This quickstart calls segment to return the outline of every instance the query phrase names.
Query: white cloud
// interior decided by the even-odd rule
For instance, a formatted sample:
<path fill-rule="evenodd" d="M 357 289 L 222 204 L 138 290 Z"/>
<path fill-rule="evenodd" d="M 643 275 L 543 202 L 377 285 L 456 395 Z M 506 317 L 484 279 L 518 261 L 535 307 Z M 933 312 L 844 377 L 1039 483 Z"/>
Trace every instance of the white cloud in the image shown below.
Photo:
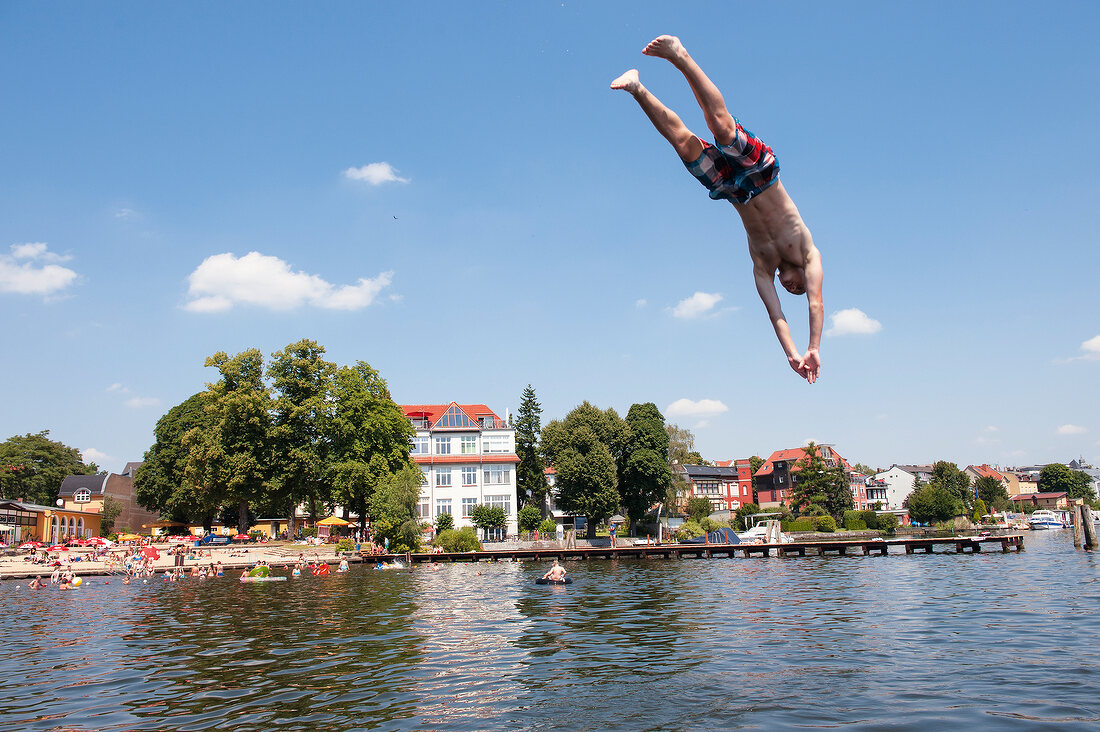
<path fill-rule="evenodd" d="M 985 432 L 997 432 L 999 428 L 993 425 L 988 425 L 990 426 L 986 426 L 983 430 Z"/>
<path fill-rule="evenodd" d="M 647 304 L 647 299 L 639 299 L 635 301 L 635 308 L 640 309 L 644 308 Z"/>
<path fill-rule="evenodd" d="M 126 207 L 117 209 L 114 213 L 114 217 L 117 219 L 130 219 L 135 217 L 138 215 L 136 211 L 132 209 Z"/>
<path fill-rule="evenodd" d="M 130 391 L 129 388 L 120 383 L 116 382 L 109 386 L 106 391 L 111 392 L 127 393 Z"/>
<path fill-rule="evenodd" d="M 714 293 L 696 292 L 690 297 L 680 301 L 672 310 L 672 314 L 678 318 L 690 319 L 699 317 L 711 311 L 723 298 L 722 294 Z"/>
<path fill-rule="evenodd" d="M 248 304 L 281 311 L 291 310 L 306 304 L 325 309 L 356 310 L 369 306 L 380 292 L 391 283 L 393 272 L 384 272 L 373 278 L 360 278 L 356 284 L 335 286 L 316 275 L 292 271 L 289 264 L 276 257 L 251 252 L 239 258 L 230 253 L 213 255 L 205 259 L 189 277 L 189 301 L 184 308 L 194 312 L 218 312 L 227 310 L 236 304 Z"/>
<path fill-rule="evenodd" d="M 103 468 L 105 463 L 114 461 L 115 458 L 95 448 L 85 448 L 80 451 L 83 460 L 86 464 L 94 462 L 98 467 Z"/>
<path fill-rule="evenodd" d="M 154 407 L 160 405 L 160 399 L 153 397 L 133 397 L 124 402 L 125 406 L 136 409 L 141 408 Z"/>
<path fill-rule="evenodd" d="M 853 334 L 868 335 L 879 332 L 882 327 L 880 322 L 870 317 L 856 307 L 839 311 L 830 315 L 831 327 L 824 333 L 830 336 L 849 335 Z"/>
<path fill-rule="evenodd" d="M 46 243 L 36 242 L 10 245 L 11 254 L 0 254 L 0 292 L 7 292 L 46 296 L 55 294 L 72 284 L 77 278 L 77 273 L 56 263 L 66 261 L 71 257 L 49 252 Z"/>
<path fill-rule="evenodd" d="M 366 182 L 376 186 L 388 182 L 409 183 L 409 179 L 398 176 L 395 169 L 388 162 L 378 162 L 365 165 L 358 168 L 352 167 L 345 170 L 344 175 L 349 179 Z"/>
<path fill-rule="evenodd" d="M 1065 424 L 1058 427 L 1056 431 L 1057 435 L 1071 435 L 1082 434 L 1088 431 L 1086 428 L 1082 426 L 1071 424 Z"/>
<path fill-rule="evenodd" d="M 715 416 L 728 411 L 728 407 L 719 400 L 703 399 L 697 401 L 681 398 L 668 405 L 664 414 L 669 417 L 698 417 L 703 418 Z"/>

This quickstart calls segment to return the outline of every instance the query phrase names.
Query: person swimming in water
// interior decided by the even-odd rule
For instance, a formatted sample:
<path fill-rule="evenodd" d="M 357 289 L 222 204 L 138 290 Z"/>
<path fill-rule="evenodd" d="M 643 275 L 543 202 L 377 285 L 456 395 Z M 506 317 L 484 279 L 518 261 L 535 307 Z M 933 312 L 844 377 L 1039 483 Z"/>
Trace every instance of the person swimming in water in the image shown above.
<path fill-rule="evenodd" d="M 559 564 L 559 560 L 555 559 L 550 569 L 543 575 L 543 579 L 553 582 L 561 582 L 565 580 L 567 574 L 567 570 Z"/>

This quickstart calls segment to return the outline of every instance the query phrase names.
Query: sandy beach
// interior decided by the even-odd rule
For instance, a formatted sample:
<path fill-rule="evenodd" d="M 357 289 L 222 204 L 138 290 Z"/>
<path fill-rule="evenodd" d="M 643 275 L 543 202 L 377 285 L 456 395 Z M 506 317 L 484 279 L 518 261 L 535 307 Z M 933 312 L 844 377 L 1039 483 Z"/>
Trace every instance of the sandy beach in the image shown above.
<path fill-rule="evenodd" d="M 264 560 L 275 569 L 281 569 L 285 565 L 290 566 L 301 554 L 309 562 L 338 563 L 342 555 L 336 552 L 334 545 L 313 545 L 283 542 L 264 544 L 247 544 L 195 549 L 185 557 L 183 566 L 187 571 L 196 566 L 209 566 L 220 561 L 225 570 L 248 568 Z M 115 547 L 109 553 L 119 558 L 108 567 L 108 556 L 95 557 L 92 548 L 73 548 L 68 551 L 50 553 L 51 557 L 58 556 L 63 568 L 70 567 L 77 576 L 125 574 L 119 566 L 121 559 L 132 547 Z M 37 576 L 48 578 L 55 568 L 51 565 L 37 564 L 24 560 L 32 554 L 21 552 L 0 557 L 0 579 L 28 579 Z M 155 572 L 161 573 L 174 567 L 176 557 L 168 552 L 170 546 L 166 544 L 154 544 L 160 556 L 152 562 Z M 360 562 L 359 554 L 348 553 L 348 562 Z"/>

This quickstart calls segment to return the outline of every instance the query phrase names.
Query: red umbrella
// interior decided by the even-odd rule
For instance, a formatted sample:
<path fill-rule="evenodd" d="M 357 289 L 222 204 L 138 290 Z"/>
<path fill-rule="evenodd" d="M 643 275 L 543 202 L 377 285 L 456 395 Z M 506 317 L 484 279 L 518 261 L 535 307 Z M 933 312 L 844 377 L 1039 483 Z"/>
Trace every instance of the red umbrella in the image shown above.
<path fill-rule="evenodd" d="M 156 548 L 149 546 L 151 547 L 146 547 L 141 550 L 141 554 L 146 557 L 150 559 L 156 560 L 160 558 L 160 554 Z"/>
<path fill-rule="evenodd" d="M 233 537 L 234 540 L 242 541 L 243 540 L 250 540 L 251 538 L 250 536 L 242 534 L 238 534 Z"/>
<path fill-rule="evenodd" d="M 18 549 L 35 549 L 44 546 L 41 542 L 33 541 L 29 541 L 23 543 L 19 545 Z"/>
<path fill-rule="evenodd" d="M 87 543 L 92 544 L 98 546 L 112 546 L 113 542 L 105 538 L 101 537 L 94 537 L 89 539 Z"/>
<path fill-rule="evenodd" d="M 64 545 L 55 545 L 48 547 L 47 551 L 68 551 L 68 547 Z"/>

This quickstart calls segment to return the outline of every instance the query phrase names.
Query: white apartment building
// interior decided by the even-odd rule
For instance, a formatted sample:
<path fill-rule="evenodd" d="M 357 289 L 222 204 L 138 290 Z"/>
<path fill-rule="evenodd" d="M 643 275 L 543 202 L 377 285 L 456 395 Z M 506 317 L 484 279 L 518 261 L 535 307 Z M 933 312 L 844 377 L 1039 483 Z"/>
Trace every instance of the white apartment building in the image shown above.
<path fill-rule="evenodd" d="M 895 464 L 888 470 L 879 473 L 874 476 L 874 480 L 879 484 L 885 483 L 886 489 L 886 500 L 883 508 L 889 510 L 900 510 L 904 501 L 913 490 L 915 478 L 919 478 L 922 483 L 928 483 L 932 477 L 932 465 L 899 465 Z"/>
<path fill-rule="evenodd" d="M 451 514 L 456 528 L 474 525 L 469 517 L 471 508 L 481 504 L 504 508 L 508 523 L 505 529 L 491 531 L 483 539 L 496 540 L 518 533 L 517 514 L 518 510 L 516 470 L 519 460 L 516 454 L 514 429 L 485 405 L 452 403 L 436 405 L 401 405 L 416 430 L 410 454 L 423 473 L 423 485 L 419 505 L 420 519 L 434 523 L 442 513 Z"/>

